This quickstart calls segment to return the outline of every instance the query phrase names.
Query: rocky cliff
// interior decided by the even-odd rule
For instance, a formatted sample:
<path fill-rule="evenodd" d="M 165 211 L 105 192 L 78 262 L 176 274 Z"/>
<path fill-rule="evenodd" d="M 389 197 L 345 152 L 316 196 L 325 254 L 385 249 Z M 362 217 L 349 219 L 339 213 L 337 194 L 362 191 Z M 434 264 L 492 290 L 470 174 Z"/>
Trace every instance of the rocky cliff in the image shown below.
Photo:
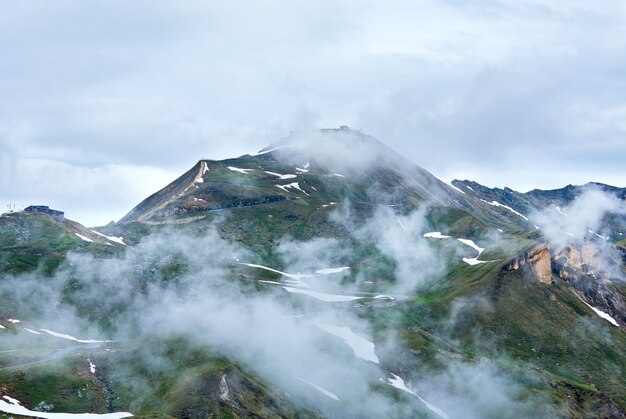
<path fill-rule="evenodd" d="M 548 243 L 540 243 L 520 256 L 510 261 L 504 268 L 506 270 L 517 270 L 521 268 L 526 270 L 542 283 L 550 284 L 553 282 L 552 271 L 552 257 Z"/>
<path fill-rule="evenodd" d="M 553 251 L 547 243 L 540 243 L 506 264 L 503 269 L 510 271 L 522 269 L 541 283 L 550 284 L 557 280 L 566 281 L 572 288 L 575 294 L 586 304 L 609 315 L 623 328 L 626 323 L 626 301 L 615 285 L 620 281 L 621 274 L 611 266 L 611 259 L 607 254 L 608 250 L 603 248 L 599 244 L 589 241 L 577 244 L 571 243 Z"/>

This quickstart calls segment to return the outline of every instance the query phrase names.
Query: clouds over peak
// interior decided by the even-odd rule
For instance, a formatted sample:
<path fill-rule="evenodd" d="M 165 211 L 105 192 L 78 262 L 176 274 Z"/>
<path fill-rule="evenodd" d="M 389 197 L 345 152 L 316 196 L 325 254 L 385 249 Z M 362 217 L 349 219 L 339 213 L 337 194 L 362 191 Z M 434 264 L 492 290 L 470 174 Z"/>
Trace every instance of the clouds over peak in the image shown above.
<path fill-rule="evenodd" d="M 89 2 L 65 1 L 54 4 L 32 1 L 7 4 L 0 19 L 0 147 L 12 160 L 45 159 L 88 167 L 118 164 L 155 167 L 180 173 L 201 157 L 222 158 L 257 150 L 294 130 L 348 125 L 379 138 L 415 162 L 444 177 L 472 178 L 488 185 L 526 189 L 596 181 L 618 183 L 624 176 L 623 112 L 626 101 L 624 61 L 626 8 L 618 1 L 604 2 L 601 6 L 577 1 L 550 1 L 410 2 L 397 0 L 387 4 L 325 1 L 308 4 L 267 1 L 251 3 L 161 2 Z M 30 186 L 27 180 L 20 180 L 24 189 Z"/>

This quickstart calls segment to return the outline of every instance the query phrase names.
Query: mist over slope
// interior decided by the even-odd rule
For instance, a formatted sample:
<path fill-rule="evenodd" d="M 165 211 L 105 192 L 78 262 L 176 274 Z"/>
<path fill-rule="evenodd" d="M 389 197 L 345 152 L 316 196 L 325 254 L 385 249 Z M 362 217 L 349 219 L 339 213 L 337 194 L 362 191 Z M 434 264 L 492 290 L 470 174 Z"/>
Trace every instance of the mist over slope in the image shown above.
<path fill-rule="evenodd" d="M 575 194 L 553 192 L 521 194 L 455 181 L 448 185 L 371 137 L 345 127 L 311 133 L 295 133 L 253 155 L 220 161 L 202 160 L 173 183 L 145 199 L 117 223 L 93 230 L 43 214 L 14 213 L 0 216 L 2 276 L 0 280 L 0 392 L 30 408 L 62 412 L 130 412 L 138 416 L 185 417 L 227 416 L 292 417 L 623 417 L 626 404 L 626 319 L 623 230 L 626 215 L 623 193 L 610 187 L 590 188 Z"/>

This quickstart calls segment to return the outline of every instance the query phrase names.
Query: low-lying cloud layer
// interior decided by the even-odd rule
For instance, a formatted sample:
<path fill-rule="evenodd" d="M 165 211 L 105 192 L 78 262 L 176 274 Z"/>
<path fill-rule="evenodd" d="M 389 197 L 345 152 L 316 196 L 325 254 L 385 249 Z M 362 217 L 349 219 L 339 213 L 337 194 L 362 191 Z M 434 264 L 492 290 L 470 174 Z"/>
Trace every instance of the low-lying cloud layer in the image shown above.
<path fill-rule="evenodd" d="M 530 216 L 532 220 L 541 226 L 543 236 L 557 247 L 561 247 L 567 243 L 573 241 L 579 242 L 591 234 L 599 238 L 604 238 L 612 233 L 602 224 L 608 214 L 626 215 L 626 202 L 611 194 L 591 185 L 568 206 L 564 208 L 552 207 L 535 213 Z"/>
<path fill-rule="evenodd" d="M 37 274 L 2 277 L 0 294 L 11 299 L 6 314 L 21 318 L 23 327 L 52 330 L 77 336 L 115 340 L 122 347 L 149 338 L 184 338 L 196 346 L 208 348 L 253 371 L 267 382 L 298 396 L 310 406 L 328 413 L 340 411 L 375 416 L 405 417 L 415 415 L 415 409 L 445 417 L 498 415 L 503 417 L 534 403 L 533 399 L 516 400 L 519 394 L 512 378 L 503 376 L 494 366 L 455 363 L 429 379 L 422 377 L 411 387 L 412 378 L 399 370 L 406 380 L 402 400 L 395 400 L 381 390 L 401 381 L 388 370 L 391 360 L 379 359 L 386 350 L 370 355 L 374 343 L 371 324 L 349 305 L 320 302 L 306 297 L 290 299 L 279 286 L 259 284 L 253 277 L 236 281 L 231 273 L 243 267 L 238 261 L 254 260 L 255 255 L 220 238 L 215 229 L 201 234 L 173 230 L 149 237 L 117 258 L 104 259 L 82 254 L 70 254 L 62 268 L 50 279 Z M 411 292 L 445 269 L 436 263 L 430 268 L 424 269 L 437 258 L 427 239 L 406 232 L 420 230 L 425 223 L 421 211 L 399 218 L 388 209 L 382 209 L 352 232 L 357 239 L 369 237 L 383 254 L 395 262 L 396 291 Z M 316 239 L 309 242 L 281 241 L 277 250 L 285 269 L 307 272 L 334 267 L 337 262 L 350 262 L 353 256 L 330 239 Z M 479 383 L 490 391 L 490 398 L 464 388 L 468 382 Z M 146 355 L 149 368 L 163 368 L 170 360 Z M 149 384 L 138 377 L 134 385 L 144 391 L 150 391 Z M 333 394 L 338 400 L 323 394 L 308 383 L 312 383 Z M 402 343 L 386 341 L 383 347 L 399 349 Z M 352 225 L 349 216 L 344 214 L 344 224 Z M 23 330 L 15 339 L 25 341 Z"/>

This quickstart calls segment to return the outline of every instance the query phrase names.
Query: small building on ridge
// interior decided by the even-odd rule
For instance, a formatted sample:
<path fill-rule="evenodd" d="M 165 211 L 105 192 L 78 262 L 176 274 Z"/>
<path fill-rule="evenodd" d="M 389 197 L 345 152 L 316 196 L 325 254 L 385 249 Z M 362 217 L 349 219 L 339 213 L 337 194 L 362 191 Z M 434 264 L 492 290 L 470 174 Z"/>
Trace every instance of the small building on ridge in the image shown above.
<path fill-rule="evenodd" d="M 49 208 L 49 206 L 37 205 L 32 205 L 27 207 L 23 210 L 26 212 L 33 212 L 44 213 L 55 217 L 64 218 L 64 213 L 65 212 L 52 209 Z"/>

